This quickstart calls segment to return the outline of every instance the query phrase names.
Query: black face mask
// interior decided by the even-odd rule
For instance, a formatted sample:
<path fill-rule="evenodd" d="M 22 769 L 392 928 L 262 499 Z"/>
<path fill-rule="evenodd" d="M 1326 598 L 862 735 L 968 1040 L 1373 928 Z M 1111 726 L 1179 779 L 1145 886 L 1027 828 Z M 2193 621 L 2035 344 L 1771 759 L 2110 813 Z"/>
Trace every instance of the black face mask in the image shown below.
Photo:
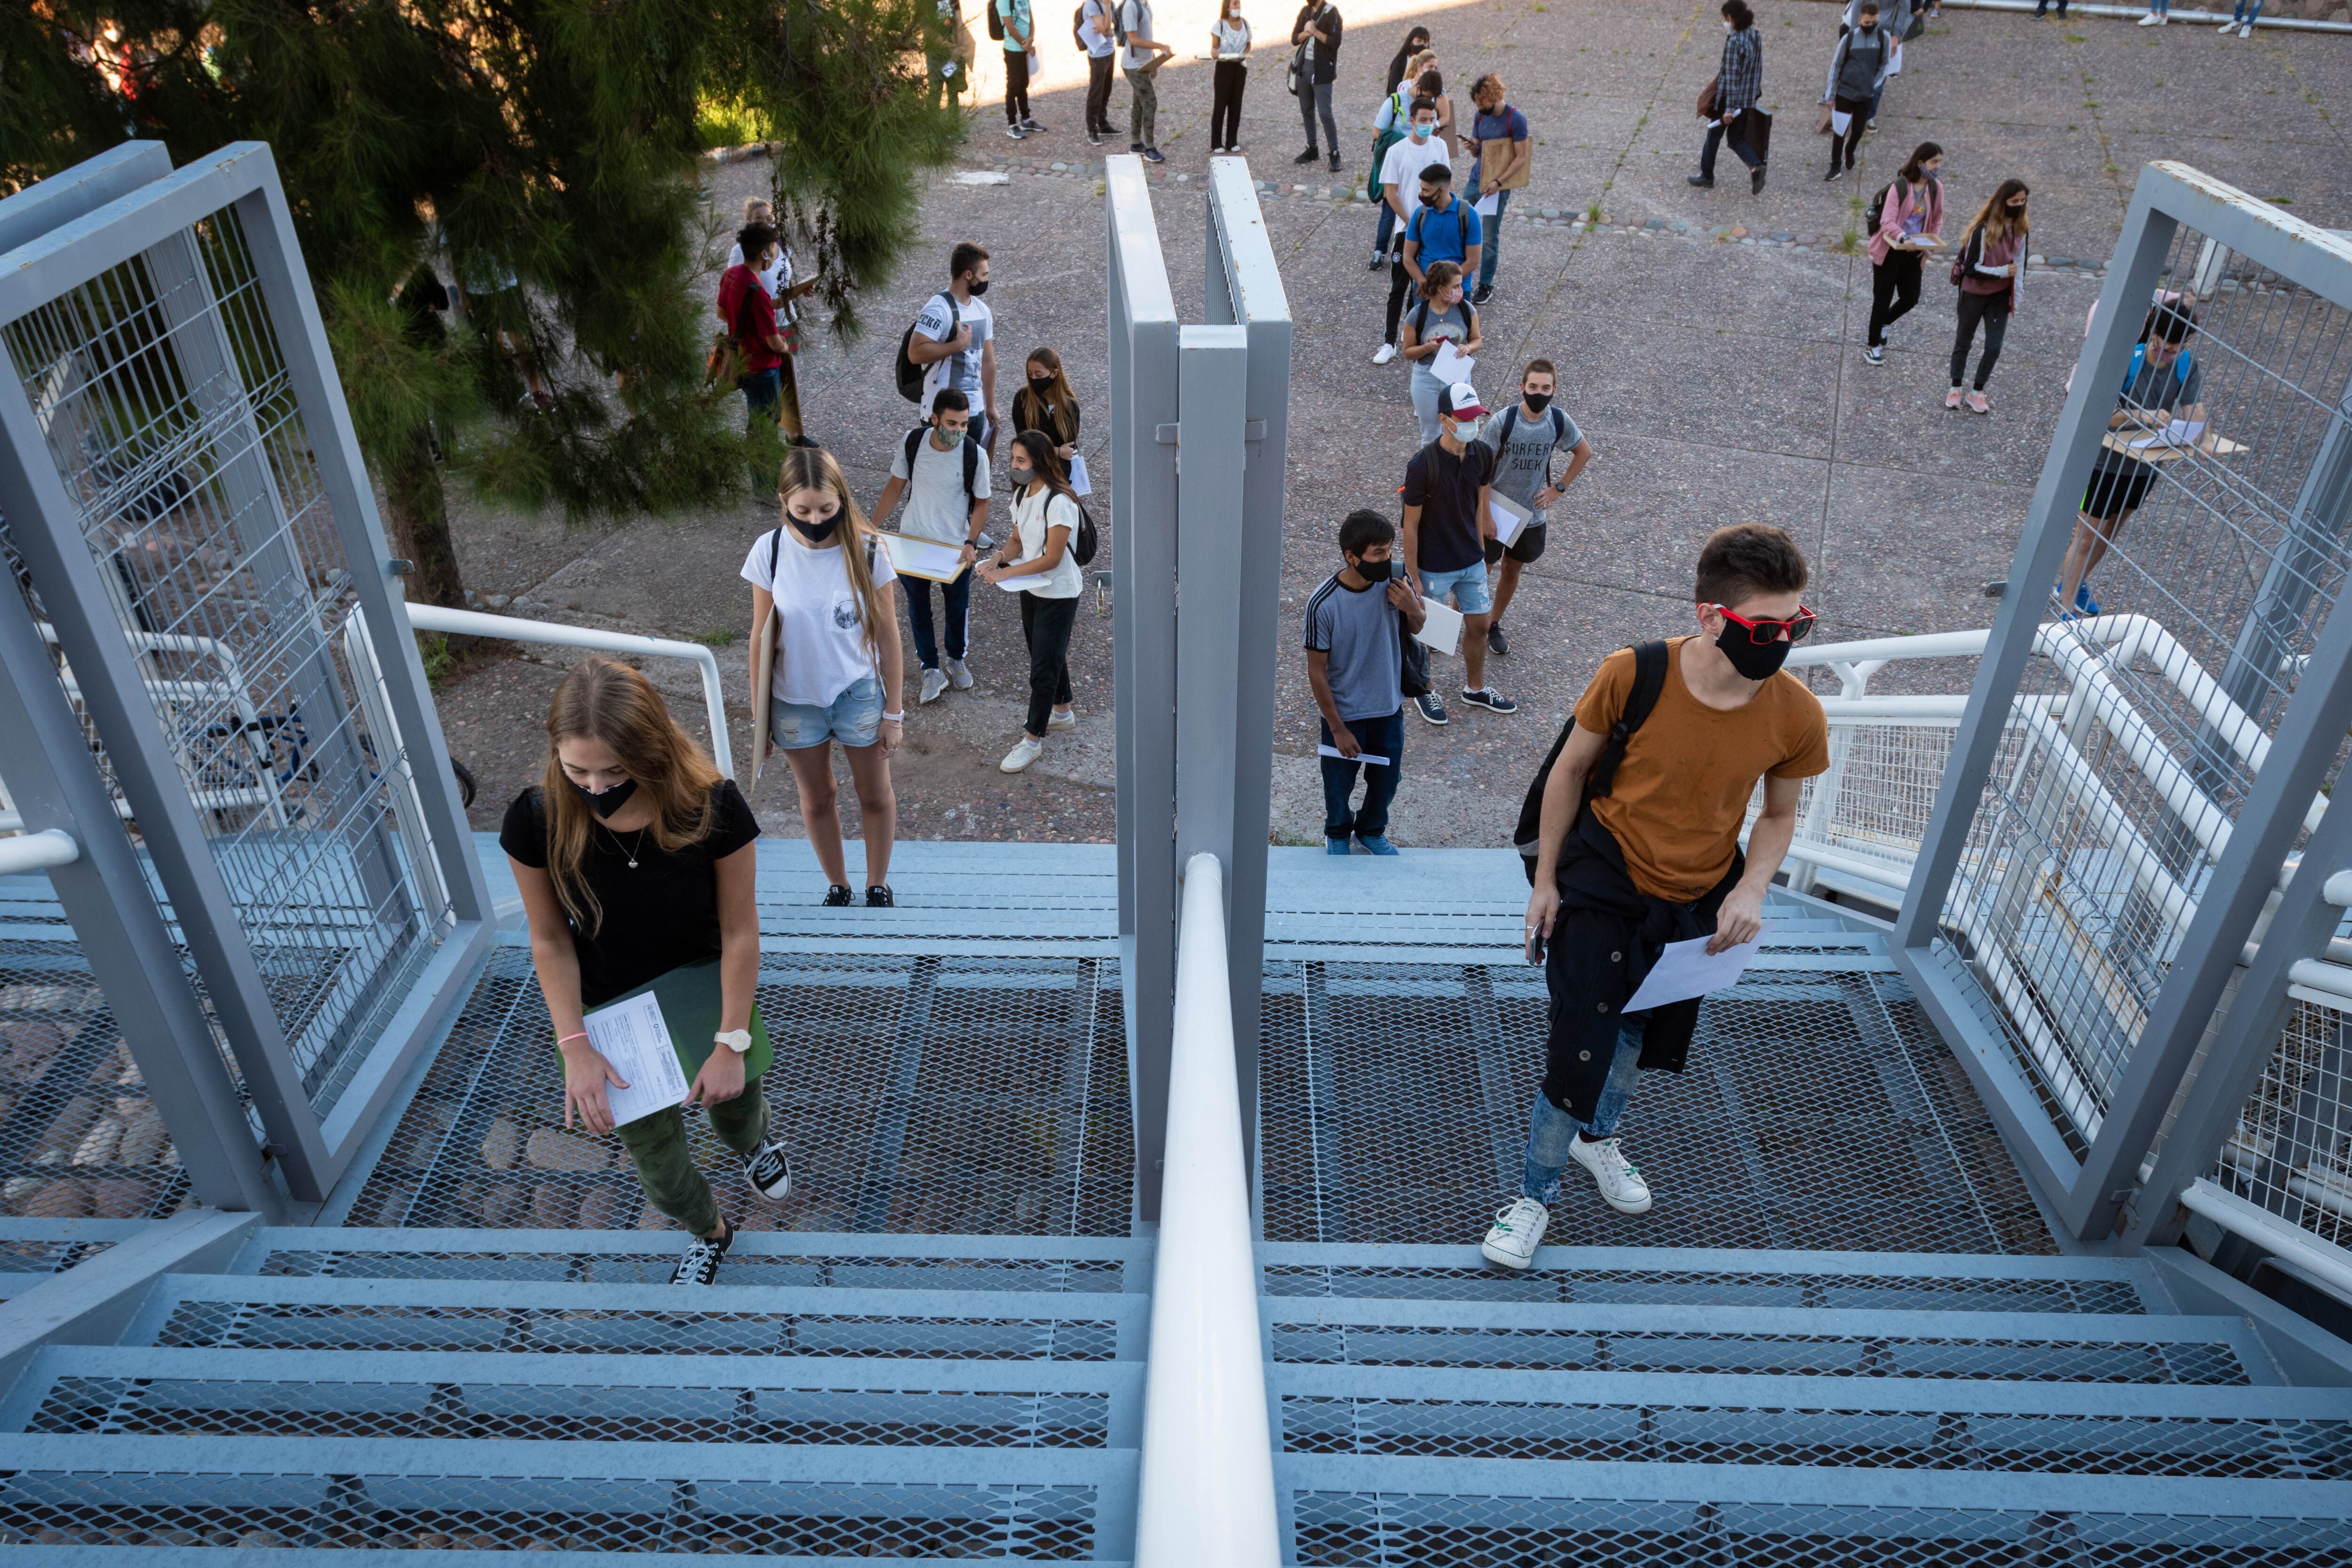
<path fill-rule="evenodd" d="M 1553 395 L 1548 394 L 1523 394 L 1523 400 L 1527 407 L 1533 413 L 1541 414 L 1548 408 Z"/>
<path fill-rule="evenodd" d="M 1768 645 L 1759 646 L 1752 641 L 1748 628 L 1727 621 L 1723 631 L 1716 639 L 1716 645 L 1727 657 L 1742 678 L 1751 681 L 1763 681 L 1780 670 L 1794 645 L 1787 639 L 1778 639 Z"/>
<path fill-rule="evenodd" d="M 1376 584 L 1389 581 L 1393 574 L 1395 563 L 1392 559 L 1385 559 L 1376 562 L 1360 560 L 1353 563 L 1356 571 L 1368 582 Z"/>
<path fill-rule="evenodd" d="M 593 793 L 574 783 L 572 786 L 599 818 L 610 818 L 630 799 L 637 786 L 635 779 L 630 778 L 600 793 Z"/>
<path fill-rule="evenodd" d="M 1032 392 L 1041 399 L 1047 398 L 1053 390 L 1055 382 L 1053 377 L 1038 378 L 1028 378 L 1027 384 Z"/>
<path fill-rule="evenodd" d="M 814 523 L 806 522 L 796 517 L 787 516 L 795 531 L 813 543 L 821 543 L 833 536 L 840 521 L 840 514 L 837 509 L 834 513 Z"/>
<path fill-rule="evenodd" d="M 1422 196 L 1422 203 L 1425 207 L 1439 208 L 1444 205 L 1445 199 L 1444 192 L 1432 194 L 1426 193 Z"/>
<path fill-rule="evenodd" d="M 973 281 L 968 287 L 968 291 L 971 296 L 976 298 L 982 296 L 987 292 L 989 285 L 986 279 Z"/>

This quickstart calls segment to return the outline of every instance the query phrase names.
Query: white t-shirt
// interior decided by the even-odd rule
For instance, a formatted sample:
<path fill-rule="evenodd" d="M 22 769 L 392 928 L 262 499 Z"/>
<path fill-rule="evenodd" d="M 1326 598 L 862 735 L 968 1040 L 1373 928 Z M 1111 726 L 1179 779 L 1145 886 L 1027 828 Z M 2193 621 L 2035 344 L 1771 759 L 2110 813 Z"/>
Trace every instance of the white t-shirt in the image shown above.
<path fill-rule="evenodd" d="M 847 577 L 840 542 L 820 549 L 806 548 L 787 527 L 780 538 L 772 530 L 755 538 L 740 573 L 745 580 L 768 590 L 774 599 L 780 625 L 779 644 L 772 683 L 772 696 L 785 703 L 825 707 L 850 687 L 879 672 L 863 635 L 858 601 Z M 871 572 L 877 589 L 885 589 L 897 579 L 887 548 L 873 551 Z M 898 637 L 894 624 L 876 628 L 881 637 Z M 769 565 L 772 546 L 775 563 L 772 577 Z"/>
<path fill-rule="evenodd" d="M 1383 186 L 1396 185 L 1409 213 L 1418 202 L 1420 174 L 1430 165 L 1449 163 L 1446 148 L 1434 130 L 1426 141 L 1416 142 L 1409 134 L 1391 148 L 1382 163 L 1381 182 Z"/>
<path fill-rule="evenodd" d="M 936 448 L 928 430 L 917 443 L 913 475 L 908 475 L 903 437 L 893 455 L 891 473 L 908 484 L 899 522 L 900 531 L 960 546 L 970 538 L 970 513 L 975 500 L 990 496 L 992 482 L 988 454 L 968 435 L 955 448 L 943 452 Z M 963 479 L 964 452 L 968 445 L 975 453 L 971 495 L 966 495 Z"/>
<path fill-rule="evenodd" d="M 1215 55 L 1219 60 L 1245 60 L 1252 44 L 1252 33 L 1246 20 L 1236 22 L 1221 15 L 1212 26 L 1216 42 Z"/>
<path fill-rule="evenodd" d="M 1031 494 L 1016 495 L 1012 511 L 1019 549 L 1013 565 L 1034 560 L 1045 552 L 1049 528 L 1063 525 L 1071 531 L 1059 563 L 1049 572 L 1012 580 L 1024 591 L 1044 598 L 1075 598 L 1084 592 L 1084 574 L 1075 559 L 1075 546 L 1080 518 L 1076 502 L 1043 486 Z"/>
<path fill-rule="evenodd" d="M 1085 0 L 1084 10 L 1088 24 L 1081 35 L 1086 38 L 1088 57 L 1097 58 L 1109 56 L 1117 47 L 1109 11 L 1110 0 Z"/>
<path fill-rule="evenodd" d="M 983 300 L 976 299 L 961 303 L 953 302 L 943 291 L 929 297 L 917 319 L 915 330 L 934 342 L 946 342 L 962 327 L 969 326 L 972 334 L 968 348 L 933 363 L 927 375 L 921 408 L 926 419 L 929 416 L 931 394 L 940 385 L 951 384 L 965 393 L 975 417 L 984 414 L 982 383 L 982 350 L 993 333 L 992 313 Z"/>
<path fill-rule="evenodd" d="M 1151 39 L 1151 11 L 1147 0 L 1118 0 L 1129 43 L 1121 60 L 1122 69 L 1141 69 L 1156 58 L 1156 51 L 1137 46 Z"/>

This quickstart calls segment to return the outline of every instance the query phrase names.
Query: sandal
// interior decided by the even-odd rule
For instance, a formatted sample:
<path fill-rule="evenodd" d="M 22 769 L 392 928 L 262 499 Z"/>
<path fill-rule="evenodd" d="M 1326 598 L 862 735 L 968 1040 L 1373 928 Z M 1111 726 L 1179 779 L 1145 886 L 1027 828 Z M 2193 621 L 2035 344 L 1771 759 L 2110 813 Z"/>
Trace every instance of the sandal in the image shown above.
<path fill-rule="evenodd" d="M 1970 391 L 1965 398 L 1965 405 L 1969 412 L 1979 415 L 1990 415 L 1990 403 L 1981 391 Z"/>
<path fill-rule="evenodd" d="M 1944 406 L 1947 410 L 1957 411 L 1962 407 L 1962 389 L 1956 386 L 1948 391 L 1944 401 Z"/>

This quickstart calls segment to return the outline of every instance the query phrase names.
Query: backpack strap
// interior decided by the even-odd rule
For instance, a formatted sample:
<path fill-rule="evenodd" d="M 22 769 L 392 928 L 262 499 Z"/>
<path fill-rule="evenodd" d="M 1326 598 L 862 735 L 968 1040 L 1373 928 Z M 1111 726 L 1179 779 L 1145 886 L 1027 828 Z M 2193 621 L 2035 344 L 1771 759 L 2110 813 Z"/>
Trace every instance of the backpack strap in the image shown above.
<path fill-rule="evenodd" d="M 968 500 L 978 500 L 975 488 L 979 445 L 968 433 L 962 443 L 962 475 L 963 489 Z"/>
<path fill-rule="evenodd" d="M 1466 258 L 1468 205 L 1456 196 L 1454 204 L 1457 218 L 1458 239 Z"/>
<path fill-rule="evenodd" d="M 1650 716 L 1664 688 L 1671 646 L 1663 640 L 1638 645 L 1633 648 L 1635 671 L 1633 687 L 1618 719 L 1612 726 L 1602 752 L 1587 777 L 1584 795 L 1578 807 L 1580 816 L 1586 801 L 1608 795 L 1631 737 Z M 1523 858 L 1523 868 L 1532 885 L 1540 847 L 1541 802 L 1551 773 L 1577 721 L 1571 712 L 1528 790 L 1514 837 L 1514 845 Z"/>
<path fill-rule="evenodd" d="M 782 529 L 781 523 L 769 536 L 768 571 L 772 594 L 779 559 L 778 553 Z"/>
<path fill-rule="evenodd" d="M 931 427 L 926 425 L 916 426 L 908 432 L 903 447 L 904 458 L 908 470 L 908 484 L 912 488 L 915 465 L 919 444 Z"/>
<path fill-rule="evenodd" d="M 1512 432 L 1516 426 L 1518 405 L 1515 403 L 1505 409 L 1500 418 L 1500 430 L 1497 446 L 1508 444 Z"/>

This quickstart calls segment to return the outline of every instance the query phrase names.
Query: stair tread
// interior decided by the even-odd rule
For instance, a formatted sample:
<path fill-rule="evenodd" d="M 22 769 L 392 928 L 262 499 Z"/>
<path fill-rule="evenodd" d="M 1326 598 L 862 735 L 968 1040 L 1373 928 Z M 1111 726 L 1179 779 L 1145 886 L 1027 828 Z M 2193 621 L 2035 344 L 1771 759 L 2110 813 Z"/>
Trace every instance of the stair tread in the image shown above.
<path fill-rule="evenodd" d="M 2034 1339 L 2158 1342 L 2206 1342 L 2226 1337 L 2242 1324 L 2238 1317 L 2179 1314 L 2144 1315 L 1997 1311 L 1970 1312 L 1649 1303 L 1542 1303 L 1337 1298 L 1261 1297 L 1261 1313 L 1272 1327 L 1422 1330 L 1486 1329 L 1691 1335 L 1784 1334 L 1809 1337 Z"/>
<path fill-rule="evenodd" d="M 538 1279 L 166 1274 L 162 1288 L 176 1300 L 222 1302 L 493 1308 L 606 1309 L 669 1313 L 779 1313 L 901 1317 L 1014 1317 L 1113 1319 L 1136 1311 L 1149 1298 L 1141 1294 L 871 1289 L 865 1287 L 717 1284 L 705 1287 Z"/>

